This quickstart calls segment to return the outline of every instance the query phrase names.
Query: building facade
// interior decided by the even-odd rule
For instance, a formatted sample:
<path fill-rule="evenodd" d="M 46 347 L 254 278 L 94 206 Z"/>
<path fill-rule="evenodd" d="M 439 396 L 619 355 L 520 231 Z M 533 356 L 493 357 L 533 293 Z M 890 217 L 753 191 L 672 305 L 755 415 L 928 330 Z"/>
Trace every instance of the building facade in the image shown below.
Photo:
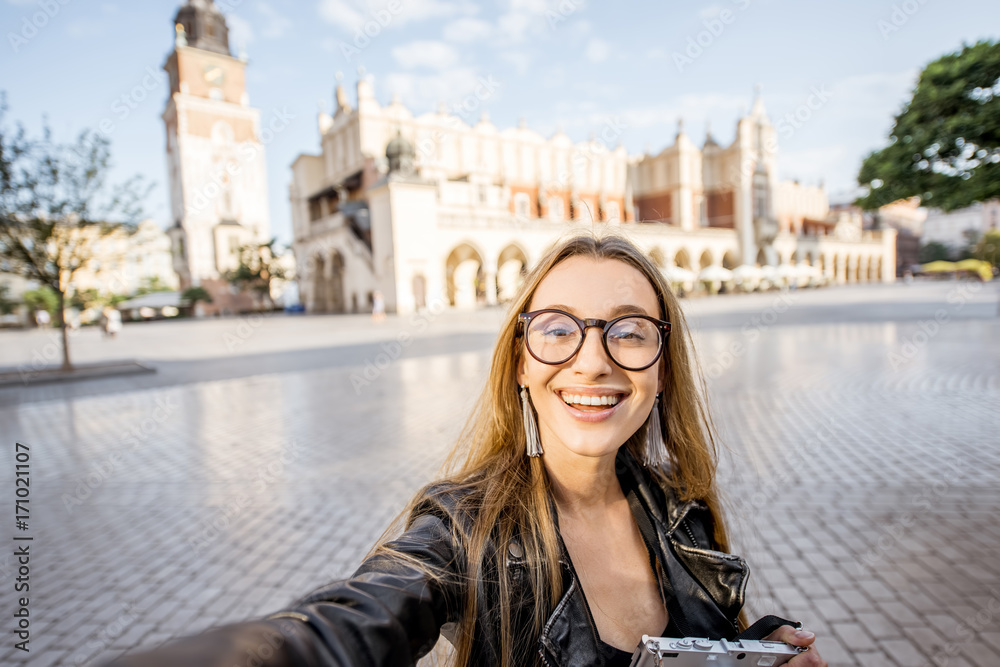
<path fill-rule="evenodd" d="M 984 233 L 991 229 L 1000 229 L 1000 199 L 987 202 L 981 202 L 966 208 L 946 213 L 938 209 L 930 209 L 923 226 L 923 243 L 936 242 L 944 244 L 957 256 L 962 249 L 975 244 Z"/>
<path fill-rule="evenodd" d="M 381 291 L 388 310 L 407 314 L 434 301 L 461 308 L 501 302 L 513 295 L 521 276 L 553 242 L 578 227 L 615 226 L 639 243 L 664 270 L 676 266 L 698 272 L 714 265 L 729 269 L 742 265 L 810 265 L 834 282 L 891 281 L 895 277 L 894 230 L 864 232 L 860 215 L 831 213 L 825 190 L 777 181 L 775 132 L 758 97 L 750 114 L 738 122 L 735 142 L 723 148 L 710 135 L 699 149 L 680 127 L 673 144 L 656 155 L 629 156 L 617 142 L 622 129 L 610 122 L 588 142 L 574 143 L 561 131 L 547 139 L 523 126 L 499 131 L 485 115 L 474 124 L 442 111 L 415 116 L 396 99 L 384 106 L 377 102 L 371 80 L 360 80 L 354 106 L 338 85 L 335 112 L 319 116 L 320 153 L 300 155 L 294 163 L 290 196 L 301 299 L 310 312 L 358 312 L 368 310 L 372 293 Z"/>
<path fill-rule="evenodd" d="M 260 141 L 260 112 L 250 106 L 245 87 L 245 60 L 230 55 L 227 23 L 213 0 L 188 0 L 175 16 L 175 48 L 163 66 L 169 77 L 169 95 L 163 115 L 166 132 L 166 147 L 173 226 L 168 230 L 173 244 L 174 265 L 183 289 L 201 285 L 213 296 L 213 303 L 205 305 L 205 313 L 246 311 L 252 304 L 249 295 L 233 293 L 224 275 L 238 265 L 238 248 L 245 244 L 267 242 L 270 232 L 264 147 Z"/>

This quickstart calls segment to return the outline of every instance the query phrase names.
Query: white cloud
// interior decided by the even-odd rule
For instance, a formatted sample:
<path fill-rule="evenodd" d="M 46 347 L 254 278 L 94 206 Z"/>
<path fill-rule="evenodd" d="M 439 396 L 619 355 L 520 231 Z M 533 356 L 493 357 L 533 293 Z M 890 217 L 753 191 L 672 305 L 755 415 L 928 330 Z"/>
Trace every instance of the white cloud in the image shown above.
<path fill-rule="evenodd" d="M 437 109 L 439 104 L 443 104 L 450 109 L 467 97 L 474 94 L 477 88 L 481 86 L 481 79 L 473 68 L 460 67 L 431 74 L 399 73 L 392 73 L 384 77 L 384 87 L 388 93 L 399 95 L 403 103 L 416 113 L 426 110 Z M 465 118 L 466 122 L 473 123 L 479 117 L 477 113 L 474 118 Z M 484 100 L 478 100 L 480 107 Z"/>
<path fill-rule="evenodd" d="M 610 46 L 606 41 L 596 38 L 590 40 L 586 47 L 585 54 L 588 60 L 593 63 L 597 63 L 604 62 L 610 54 Z"/>
<path fill-rule="evenodd" d="M 320 16 L 330 23 L 352 32 L 361 29 L 369 22 L 379 26 L 380 30 L 433 18 L 449 17 L 461 13 L 475 12 L 475 7 L 467 0 L 398 0 L 392 5 L 399 10 L 394 13 L 388 8 L 390 3 L 385 0 L 320 0 L 318 8 Z"/>
<path fill-rule="evenodd" d="M 467 17 L 463 17 L 455 20 L 445 25 L 443 31 L 443 38 L 449 41 L 463 43 L 480 41 L 488 38 L 492 35 L 493 29 L 489 23 L 481 20 Z"/>
<path fill-rule="evenodd" d="M 699 11 L 699 17 L 705 20 L 710 20 L 715 18 L 720 15 L 722 11 L 722 7 L 717 4 L 713 4 Z"/>
<path fill-rule="evenodd" d="M 438 70 L 444 70 L 455 64 L 459 60 L 458 52 L 452 47 L 444 42 L 432 40 L 418 40 L 395 47 L 391 50 L 392 55 L 401 66 L 408 69 L 419 67 L 426 67 Z"/>
<path fill-rule="evenodd" d="M 532 58 L 529 53 L 522 51 L 508 51 L 500 54 L 500 58 L 514 66 L 518 74 L 525 74 L 530 66 Z"/>
<path fill-rule="evenodd" d="M 505 10 L 498 20 L 499 32 L 504 39 L 513 43 L 520 43 L 531 37 L 546 35 L 556 30 L 564 30 L 572 18 L 586 6 L 584 0 L 504 0 Z M 580 20 L 574 22 L 574 30 L 582 27 L 585 33 L 590 25 Z"/>
<path fill-rule="evenodd" d="M 278 12 L 267 2 L 259 1 L 255 7 L 257 12 L 260 14 L 265 25 L 261 32 L 263 37 L 269 39 L 279 39 L 287 34 L 293 26 L 292 21 L 286 16 Z"/>

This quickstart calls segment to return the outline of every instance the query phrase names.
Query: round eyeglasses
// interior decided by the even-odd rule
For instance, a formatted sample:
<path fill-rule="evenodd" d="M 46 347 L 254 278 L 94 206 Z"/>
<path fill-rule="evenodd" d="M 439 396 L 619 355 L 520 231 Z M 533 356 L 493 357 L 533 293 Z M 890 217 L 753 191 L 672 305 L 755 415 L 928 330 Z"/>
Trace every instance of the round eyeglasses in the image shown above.
<path fill-rule="evenodd" d="M 653 365 L 661 355 L 665 341 L 671 330 L 671 324 L 645 315 L 624 315 L 611 320 L 593 319 L 581 319 L 569 313 L 554 308 L 518 314 L 519 333 L 524 335 L 528 352 L 539 362 L 551 365 L 559 365 L 567 362 L 577 354 L 583 345 L 587 328 L 596 327 L 602 329 L 602 343 L 610 359 L 624 370 L 641 371 Z"/>

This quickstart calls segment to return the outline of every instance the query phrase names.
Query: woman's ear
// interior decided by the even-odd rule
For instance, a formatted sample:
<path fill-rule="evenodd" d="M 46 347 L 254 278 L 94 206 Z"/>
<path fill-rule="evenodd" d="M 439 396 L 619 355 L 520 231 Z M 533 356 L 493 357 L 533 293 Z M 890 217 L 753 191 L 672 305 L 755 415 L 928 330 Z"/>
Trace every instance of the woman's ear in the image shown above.
<path fill-rule="evenodd" d="M 516 373 L 516 379 L 519 386 L 524 386 L 526 382 L 526 364 L 524 355 L 518 355 L 518 359 L 515 367 Z"/>

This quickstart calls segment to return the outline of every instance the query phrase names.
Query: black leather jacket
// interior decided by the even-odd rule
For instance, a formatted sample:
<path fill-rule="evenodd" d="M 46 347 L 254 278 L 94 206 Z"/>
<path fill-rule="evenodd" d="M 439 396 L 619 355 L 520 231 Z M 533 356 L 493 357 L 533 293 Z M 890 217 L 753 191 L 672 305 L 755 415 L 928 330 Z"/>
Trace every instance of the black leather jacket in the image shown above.
<path fill-rule="evenodd" d="M 453 538 L 450 524 L 458 520 L 439 486 L 435 495 L 437 502 L 416 509 L 404 533 L 392 543 L 394 548 L 434 568 L 459 575 L 435 581 L 422 569 L 397 557 L 375 556 L 367 559 L 350 579 L 332 583 L 306 596 L 291 608 L 261 620 L 223 626 L 146 653 L 127 655 L 112 663 L 115 667 L 176 667 L 194 665 L 262 667 L 411 666 L 432 648 L 442 632 L 450 638 L 463 607 L 462 572 L 453 572 L 464 565 L 460 548 Z M 630 501 L 638 523 L 652 528 L 657 544 L 648 545 L 662 567 L 658 575 L 671 617 L 689 636 L 735 637 L 737 616 L 743 604 L 748 569 L 742 558 L 714 550 L 712 518 L 706 506 L 698 501 L 682 502 L 656 484 L 623 446 L 616 461 L 619 480 Z M 597 630 L 566 552 L 561 559 L 564 593 L 552 611 L 540 636 L 525 642 L 533 661 L 552 667 L 600 664 Z M 494 628 L 489 621 L 492 609 L 488 591 L 477 624 L 472 664 L 482 667 L 498 664 Z M 524 568 L 523 551 L 518 543 L 504 545 L 506 568 Z M 530 609 L 532 601 L 529 589 L 513 594 L 514 606 Z M 527 619 L 531 615 L 515 613 L 514 619 Z M 532 636 L 527 627 L 521 636 Z"/>

